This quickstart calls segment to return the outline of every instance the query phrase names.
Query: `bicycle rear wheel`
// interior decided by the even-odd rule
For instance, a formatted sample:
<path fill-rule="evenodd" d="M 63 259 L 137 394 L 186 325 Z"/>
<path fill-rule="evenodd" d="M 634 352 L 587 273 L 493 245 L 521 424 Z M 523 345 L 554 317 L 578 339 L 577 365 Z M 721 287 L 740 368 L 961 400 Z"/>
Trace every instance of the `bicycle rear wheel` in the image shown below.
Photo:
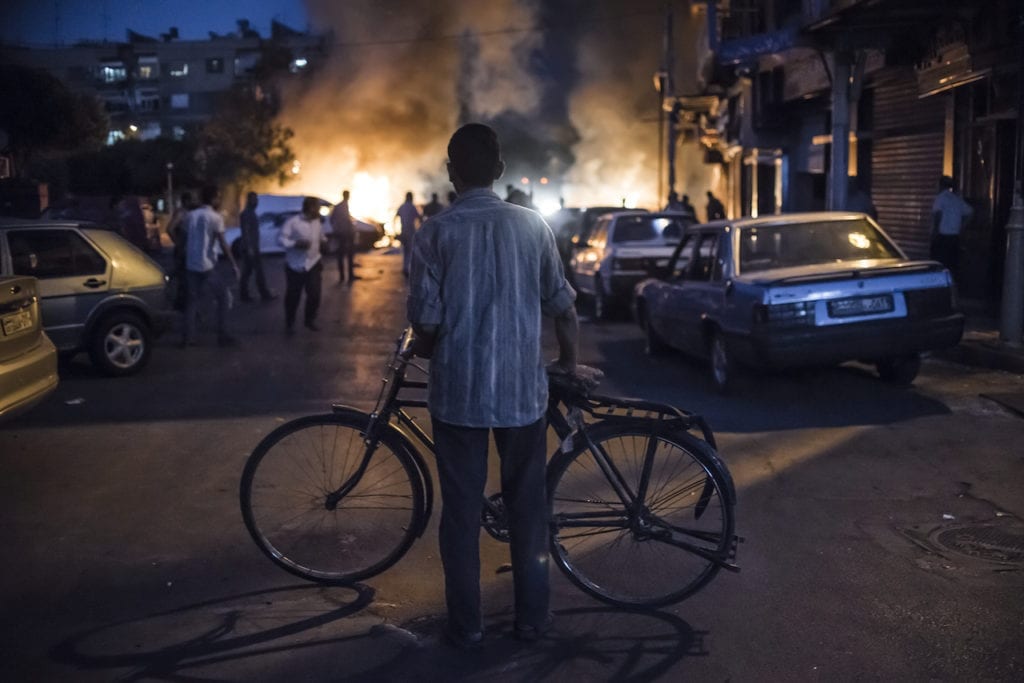
<path fill-rule="evenodd" d="M 306 416 L 283 425 L 265 437 L 249 457 L 243 473 L 240 491 L 241 508 L 246 527 L 261 550 L 280 567 L 307 580 L 330 584 L 347 584 L 379 574 L 403 557 L 425 522 L 423 483 L 414 460 L 406 454 L 405 442 L 385 427 L 362 475 L 357 475 L 368 451 L 363 435 L 370 416 L 354 412 Z M 332 506 L 329 495 L 347 486 L 347 492 Z"/>
<path fill-rule="evenodd" d="M 733 487 L 727 471 L 710 445 L 685 432 L 653 429 L 647 426 L 607 423 L 588 430 L 597 449 L 606 455 L 617 479 L 635 502 L 625 503 L 593 453 L 586 447 L 558 456 L 551 462 L 548 481 L 552 531 L 552 554 L 561 570 L 582 590 L 611 605 L 635 608 L 652 608 L 679 602 L 702 588 L 720 570 L 715 558 L 727 558 L 734 533 Z M 639 498 L 645 470 L 647 474 L 646 492 Z"/>

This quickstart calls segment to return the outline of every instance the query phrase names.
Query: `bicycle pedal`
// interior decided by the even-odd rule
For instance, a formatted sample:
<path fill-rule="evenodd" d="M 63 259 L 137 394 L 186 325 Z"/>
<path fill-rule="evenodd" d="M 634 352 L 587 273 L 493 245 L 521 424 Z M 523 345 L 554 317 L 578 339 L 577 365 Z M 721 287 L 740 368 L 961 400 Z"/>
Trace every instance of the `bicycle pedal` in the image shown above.
<path fill-rule="evenodd" d="M 512 564 L 506 563 L 499 566 L 495 571 L 496 574 L 499 574 L 512 572 Z"/>

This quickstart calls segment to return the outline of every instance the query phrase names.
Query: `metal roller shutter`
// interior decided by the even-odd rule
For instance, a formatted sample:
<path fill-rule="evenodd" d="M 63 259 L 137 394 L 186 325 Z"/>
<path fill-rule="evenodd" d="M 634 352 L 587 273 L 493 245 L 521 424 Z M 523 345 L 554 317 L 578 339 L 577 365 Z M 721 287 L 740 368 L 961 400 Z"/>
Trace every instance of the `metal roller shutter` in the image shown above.
<path fill-rule="evenodd" d="M 938 98 L 918 99 L 916 82 L 911 72 L 875 87 L 874 96 L 871 193 L 879 215 L 880 224 L 912 258 L 928 256 L 931 225 L 931 208 L 943 167 L 945 109 Z"/>

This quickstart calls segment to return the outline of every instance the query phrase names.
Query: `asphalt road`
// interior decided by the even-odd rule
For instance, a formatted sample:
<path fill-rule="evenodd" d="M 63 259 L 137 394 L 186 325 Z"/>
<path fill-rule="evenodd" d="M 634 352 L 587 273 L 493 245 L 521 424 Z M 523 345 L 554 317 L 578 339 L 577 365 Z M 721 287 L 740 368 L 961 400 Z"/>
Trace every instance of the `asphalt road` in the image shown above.
<path fill-rule="evenodd" d="M 549 638 L 529 647 L 509 640 L 511 577 L 496 570 L 507 561 L 507 547 L 484 537 L 482 562 L 489 638 L 482 654 L 454 652 L 438 641 L 443 605 L 434 516 L 430 528 L 398 566 L 356 588 L 319 588 L 290 578 L 261 556 L 244 531 L 236 491 L 244 459 L 263 435 L 288 418 L 326 410 L 332 401 L 372 408 L 383 367 L 405 320 L 400 255 L 375 253 L 359 257 L 361 279 L 352 286 L 336 285 L 333 264 L 326 269 L 320 332 L 284 336 L 281 303 L 236 305 L 231 318 L 242 347 L 221 350 L 208 330 L 197 348 L 179 349 L 173 334 L 160 341 L 148 369 L 134 378 L 99 377 L 82 357 L 63 368 L 58 392 L 33 412 L 0 427 L 0 507 L 6 555 L 0 574 L 3 620 L 0 680 L 213 680 L 221 681 L 472 680 L 1023 680 L 1024 671 L 1024 420 L 979 395 L 1024 390 L 1024 376 L 928 360 L 913 388 L 890 387 L 860 366 L 746 379 L 736 397 L 713 396 L 702 368 L 679 357 L 646 358 L 640 331 L 627 321 L 582 325 L 581 360 L 605 370 L 604 392 L 663 400 L 706 415 L 738 487 L 739 574 L 721 573 L 704 591 L 678 605 L 651 613 L 623 612 L 592 601 L 559 575 L 553 576 L 556 628 Z M 271 281 L 281 289 L 281 259 L 268 260 Z"/>

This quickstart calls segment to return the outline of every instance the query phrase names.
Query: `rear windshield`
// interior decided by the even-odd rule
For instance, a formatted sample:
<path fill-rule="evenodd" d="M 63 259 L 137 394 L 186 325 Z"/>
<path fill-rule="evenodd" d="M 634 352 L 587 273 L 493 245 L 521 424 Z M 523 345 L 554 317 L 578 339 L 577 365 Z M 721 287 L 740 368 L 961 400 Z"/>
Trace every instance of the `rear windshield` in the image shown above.
<path fill-rule="evenodd" d="M 682 236 L 686 224 L 678 219 L 673 218 L 650 216 L 630 216 L 618 218 L 612 240 L 615 243 L 635 241 L 648 241 L 661 239 L 678 241 Z"/>
<path fill-rule="evenodd" d="M 901 258 L 896 249 L 867 219 L 851 220 L 810 222 L 742 228 L 739 236 L 740 272 L 752 272 L 780 268 L 868 259 Z"/>

